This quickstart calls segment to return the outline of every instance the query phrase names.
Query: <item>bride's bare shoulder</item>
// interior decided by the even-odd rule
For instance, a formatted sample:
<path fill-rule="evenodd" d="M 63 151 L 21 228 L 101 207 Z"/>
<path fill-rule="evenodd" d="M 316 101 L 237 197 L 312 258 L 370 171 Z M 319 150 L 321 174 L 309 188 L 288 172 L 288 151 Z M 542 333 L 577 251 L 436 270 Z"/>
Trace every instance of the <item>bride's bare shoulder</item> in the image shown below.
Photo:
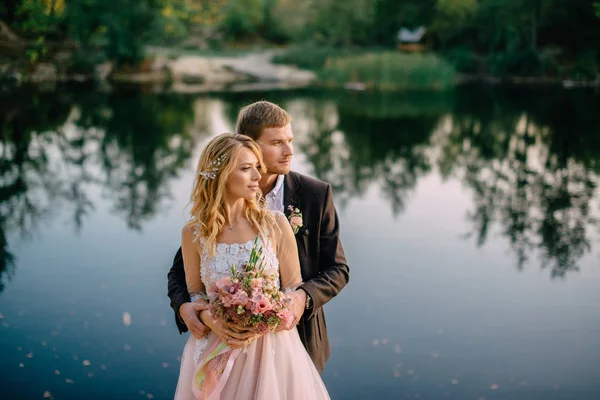
<path fill-rule="evenodd" d="M 193 242 L 197 242 L 198 233 L 198 229 L 196 227 L 185 224 L 182 228 L 182 240 L 185 241 Z"/>
<path fill-rule="evenodd" d="M 185 224 L 182 228 L 182 236 L 193 236 L 194 233 L 192 228 L 187 224 Z"/>

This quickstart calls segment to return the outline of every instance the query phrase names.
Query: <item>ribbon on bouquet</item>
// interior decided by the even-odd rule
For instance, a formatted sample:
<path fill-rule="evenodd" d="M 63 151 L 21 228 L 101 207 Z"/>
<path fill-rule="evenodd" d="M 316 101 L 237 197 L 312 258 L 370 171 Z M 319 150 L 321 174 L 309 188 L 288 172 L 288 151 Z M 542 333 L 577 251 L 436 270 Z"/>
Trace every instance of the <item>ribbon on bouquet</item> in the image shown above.
<path fill-rule="evenodd" d="M 237 357 L 240 353 L 242 349 L 231 350 L 226 343 L 220 342 L 204 359 L 198 366 L 193 378 L 192 391 L 197 399 L 218 400 L 231 372 L 235 361 Z M 229 350 L 231 353 L 228 358 L 226 365 L 220 377 L 212 376 L 210 380 L 210 385 L 207 381 L 207 373 L 210 373 L 207 368 L 210 361 L 219 356 L 226 354 Z M 208 387 L 215 383 L 214 382 L 215 377 L 217 380 L 216 385 L 212 388 Z M 216 375 L 216 371 L 211 371 L 212 373 Z M 207 393 L 210 396 L 207 398 Z"/>

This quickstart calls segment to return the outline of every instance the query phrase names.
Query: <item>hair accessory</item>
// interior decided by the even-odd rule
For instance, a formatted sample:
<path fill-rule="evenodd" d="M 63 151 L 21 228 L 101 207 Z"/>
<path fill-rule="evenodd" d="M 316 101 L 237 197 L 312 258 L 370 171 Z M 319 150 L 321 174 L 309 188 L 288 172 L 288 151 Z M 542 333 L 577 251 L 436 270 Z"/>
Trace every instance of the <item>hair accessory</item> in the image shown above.
<path fill-rule="evenodd" d="M 222 163 L 225 159 L 227 155 L 223 154 L 217 158 L 209 163 L 209 169 L 206 171 L 200 171 L 199 175 L 209 179 L 214 180 L 216 177 Z"/>

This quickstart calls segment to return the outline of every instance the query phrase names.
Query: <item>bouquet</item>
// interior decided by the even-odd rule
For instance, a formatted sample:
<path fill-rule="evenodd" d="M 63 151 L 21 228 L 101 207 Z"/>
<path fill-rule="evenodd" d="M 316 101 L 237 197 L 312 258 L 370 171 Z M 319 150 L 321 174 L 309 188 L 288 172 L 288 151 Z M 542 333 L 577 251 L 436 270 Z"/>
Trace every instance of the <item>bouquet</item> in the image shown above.
<path fill-rule="evenodd" d="M 262 254 L 262 248 L 258 243 L 258 236 L 254 242 L 249 261 L 238 270 L 232 264 L 230 275 L 219 280 L 208 290 L 209 308 L 213 316 L 263 334 L 274 331 L 280 326 L 287 328 L 294 318 L 289 306 L 290 300 L 279 290 L 278 279 L 278 272 L 264 269 Z"/>

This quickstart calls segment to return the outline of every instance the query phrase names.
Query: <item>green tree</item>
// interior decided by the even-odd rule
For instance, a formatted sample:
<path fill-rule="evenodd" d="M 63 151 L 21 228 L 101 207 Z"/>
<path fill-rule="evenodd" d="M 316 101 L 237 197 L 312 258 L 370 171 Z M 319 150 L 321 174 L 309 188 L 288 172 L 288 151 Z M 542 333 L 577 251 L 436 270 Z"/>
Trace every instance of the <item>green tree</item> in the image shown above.
<path fill-rule="evenodd" d="M 163 41 L 165 37 L 184 37 L 186 32 L 184 21 L 190 18 L 190 11 L 186 5 L 186 0 L 117 0 L 108 2 L 100 0 L 9 0 L 4 8 L 0 9 L 0 19 L 10 21 L 12 29 L 23 36 L 28 42 L 26 55 L 32 63 L 42 59 L 51 59 L 54 53 L 65 50 L 73 53 L 73 68 L 89 73 L 93 65 L 106 60 L 113 61 L 117 67 L 121 67 L 137 65 L 144 57 L 144 46 L 158 38 Z"/>
<path fill-rule="evenodd" d="M 347 47 L 356 44 L 363 44 L 367 43 L 368 34 L 373 21 L 374 11 L 373 2 L 368 0 L 349 0 L 342 2 L 334 0 L 325 0 L 317 2 L 313 2 L 311 22 L 307 27 L 313 35 L 314 40 L 330 45 L 343 46 Z"/>
<path fill-rule="evenodd" d="M 264 21 L 265 14 L 264 11 L 264 0 L 228 0 L 223 9 L 223 17 L 222 24 L 225 37 L 238 40 L 243 39 L 257 35 Z"/>
<path fill-rule="evenodd" d="M 163 0 L 141 0 L 137 1 L 121 0 L 109 2 L 94 0 L 75 0 L 70 3 L 67 9 L 66 23 L 69 31 L 69 37 L 77 44 L 77 54 L 81 60 L 88 60 L 93 63 L 106 59 L 114 61 L 118 67 L 134 65 L 143 59 L 143 45 L 150 40 L 149 33 L 155 31 L 162 20 L 160 16 L 164 5 Z"/>
<path fill-rule="evenodd" d="M 477 10 L 478 3 L 474 0 L 437 0 L 435 7 L 435 16 L 430 28 L 440 43 L 442 48 L 446 47 L 447 43 L 459 37 L 472 23 L 472 19 Z"/>

